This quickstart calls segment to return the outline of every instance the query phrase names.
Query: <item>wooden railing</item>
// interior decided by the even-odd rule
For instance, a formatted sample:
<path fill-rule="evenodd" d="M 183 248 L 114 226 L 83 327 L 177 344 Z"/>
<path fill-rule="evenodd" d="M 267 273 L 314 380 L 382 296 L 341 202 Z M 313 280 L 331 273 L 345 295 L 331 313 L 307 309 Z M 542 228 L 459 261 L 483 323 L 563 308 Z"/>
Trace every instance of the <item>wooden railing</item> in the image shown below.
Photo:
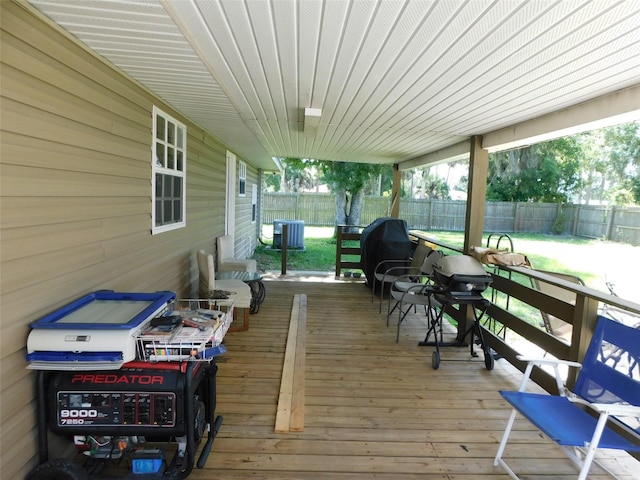
<path fill-rule="evenodd" d="M 499 306 L 496 293 L 496 301 L 491 303 L 485 314 L 485 322 L 481 326 L 485 343 L 498 356 L 505 359 L 521 371 L 526 368 L 526 362 L 517 359 L 519 355 L 527 356 L 527 352 L 522 351 L 519 341 L 514 344 L 509 340 L 514 337 L 507 329 L 514 332 L 542 350 L 558 358 L 580 362 L 584 357 L 603 306 L 640 317 L 640 304 L 611 295 L 528 268 L 518 267 L 488 268 L 493 279 L 491 287 L 496 292 L 500 292 L 505 298 L 518 300 L 534 309 L 541 310 L 573 326 L 569 345 L 528 320 L 517 316 L 506 301 L 504 307 Z M 343 261 L 342 255 L 360 255 L 360 250 L 353 247 L 344 247 L 343 241 L 360 239 L 361 233 L 344 233 L 342 227 L 337 228 L 336 279 L 340 276 L 341 268 L 360 268 L 359 262 Z M 464 327 L 458 331 L 465 332 L 468 325 L 475 320 L 471 305 L 447 305 L 446 314 Z M 575 303 L 568 303 L 535 288 L 535 281 L 545 282 L 575 294 Z M 534 368 L 531 376 L 532 380 L 549 392 L 557 393 L 556 381 L 552 374 L 540 368 Z M 410 237 L 414 242 L 425 241 L 448 253 L 462 254 L 462 249 L 444 244 L 422 232 L 410 231 Z M 566 384 L 572 388 L 577 376 L 577 369 L 568 370 Z M 619 431 L 623 436 L 629 436 L 629 432 Z"/>
<path fill-rule="evenodd" d="M 518 350 L 510 344 L 503 333 L 498 333 L 503 327 L 516 333 L 536 346 L 556 357 L 568 360 L 579 361 L 583 358 L 595 327 L 599 310 L 605 305 L 640 316 L 640 304 L 583 286 L 531 269 L 520 267 L 501 267 L 492 272 L 493 282 L 491 288 L 509 298 L 517 299 L 537 310 L 542 310 L 559 319 L 572 325 L 571 344 L 566 343 L 534 324 L 514 314 L 512 309 L 492 303 L 486 312 L 495 328 L 483 328 L 483 334 L 488 345 L 499 355 L 523 371 L 526 366 L 525 362 L 518 360 L 516 356 L 528 353 Z M 343 255 L 360 255 L 360 248 L 344 246 L 344 241 L 360 239 L 362 233 L 345 233 L 342 225 L 337 227 L 336 264 L 336 278 L 340 277 L 342 269 L 361 269 L 359 261 L 345 261 Z M 574 293 L 576 299 L 575 303 L 568 303 L 546 294 L 535 288 L 533 280 L 539 280 Z M 415 242 L 422 240 L 432 244 L 448 253 L 463 254 L 461 249 L 441 242 L 420 231 L 410 231 L 410 238 Z M 467 325 L 473 320 L 473 312 L 469 306 L 448 306 L 446 313 L 457 322 Z M 555 392 L 556 386 L 553 376 L 542 370 L 538 369 L 533 372 L 532 379 L 548 391 Z M 567 380 L 570 387 L 578 372 L 570 370 Z"/>
<path fill-rule="evenodd" d="M 542 310 L 559 319 L 572 325 L 571 343 L 568 344 L 537 326 L 516 315 L 511 309 L 492 303 L 486 312 L 495 328 L 484 328 L 483 333 L 486 342 L 499 356 L 506 359 L 522 371 L 526 366 L 525 362 L 518 360 L 517 356 L 527 353 L 518 350 L 508 343 L 503 333 L 496 333 L 506 328 L 516 333 L 541 349 L 559 358 L 576 361 L 581 360 L 591 339 L 599 311 L 604 304 L 630 313 L 640 315 L 640 304 L 615 296 L 607 294 L 531 269 L 520 267 L 501 267 L 492 272 L 493 282 L 491 288 L 509 298 L 517 299 L 537 310 Z M 337 227 L 336 266 L 336 278 L 340 277 L 342 269 L 360 269 L 360 261 L 343 261 L 343 255 L 360 255 L 360 248 L 344 246 L 346 240 L 359 240 L 362 233 L 345 233 L 342 226 Z M 575 294 L 576 303 L 568 303 L 546 294 L 535 288 L 533 280 L 546 282 Z M 410 238 L 416 243 L 421 240 L 428 242 L 448 253 L 463 253 L 461 249 L 441 242 L 420 231 L 410 231 Z M 457 322 L 467 326 L 473 319 L 473 312 L 470 306 L 448 306 L 446 313 Z M 550 392 L 555 392 L 556 386 L 553 376 L 541 369 L 536 369 L 532 376 L 533 380 Z M 571 370 L 567 379 L 569 386 L 575 379 L 577 371 Z"/>
<path fill-rule="evenodd" d="M 345 232 L 347 227 L 343 225 L 338 225 L 336 231 L 337 242 L 336 243 L 336 256 L 335 279 L 339 278 L 343 269 L 361 269 L 360 257 L 361 253 L 360 247 L 354 247 L 345 245 L 345 242 L 355 240 L 359 241 L 361 237 L 361 227 L 356 227 L 358 231 L 353 233 Z M 358 260 L 347 260 L 343 258 L 345 255 L 358 256 Z M 354 227 L 349 226 L 348 229 L 353 229 Z"/>
<path fill-rule="evenodd" d="M 640 304 L 564 280 L 532 269 L 521 267 L 501 267 L 492 273 L 493 279 L 492 288 L 510 298 L 514 298 L 538 310 L 542 310 L 572 325 L 571 343 L 567 344 L 539 327 L 514 314 L 512 310 L 492 303 L 487 311 L 487 315 L 500 326 L 504 326 L 545 351 L 559 358 L 576 361 L 581 361 L 585 353 L 595 327 L 599 311 L 603 305 L 616 308 L 634 315 L 640 315 Z M 507 360 L 523 372 L 527 364 L 517 359 L 517 355 L 526 354 L 508 343 L 503 334 L 494 333 L 501 329 L 495 327 L 490 329 L 484 328 L 483 333 L 486 343 L 500 356 Z M 575 304 L 563 301 L 539 291 L 531 280 L 539 280 L 574 293 L 576 299 Z M 547 391 L 554 392 L 558 391 L 553 376 L 538 368 L 531 377 Z M 466 308 L 449 307 L 446 311 L 448 315 L 458 322 L 468 322 L 473 320 L 473 312 Z M 461 249 L 448 246 L 424 234 L 412 231 L 412 236 L 434 243 L 440 248 L 461 253 Z M 574 369 L 569 372 L 567 380 L 569 386 L 573 385 L 577 373 Z"/>

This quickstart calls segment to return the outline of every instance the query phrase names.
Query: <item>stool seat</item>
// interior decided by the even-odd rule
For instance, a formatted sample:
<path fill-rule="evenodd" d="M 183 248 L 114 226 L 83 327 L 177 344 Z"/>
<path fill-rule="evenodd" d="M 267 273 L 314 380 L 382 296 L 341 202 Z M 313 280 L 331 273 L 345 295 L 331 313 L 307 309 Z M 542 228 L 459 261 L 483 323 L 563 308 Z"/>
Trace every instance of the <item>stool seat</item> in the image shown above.
<path fill-rule="evenodd" d="M 232 271 L 253 272 L 257 272 L 257 263 L 255 259 L 243 259 L 235 258 L 234 239 L 231 235 L 224 235 L 217 238 L 217 257 L 218 263 L 217 267 L 219 272 L 226 271 Z"/>
<path fill-rule="evenodd" d="M 213 290 L 222 290 L 230 292 L 228 298 L 234 302 L 234 318 L 239 308 L 242 308 L 244 313 L 243 324 L 240 328 L 233 328 L 233 330 L 245 330 L 249 328 L 249 315 L 251 304 L 251 290 L 249 286 L 241 280 L 231 279 L 216 280 L 213 255 L 205 253 L 203 249 L 197 252 L 197 261 L 199 273 L 199 295 L 203 298 L 208 298 Z"/>
<path fill-rule="evenodd" d="M 251 298 L 251 294 L 250 287 L 240 280 L 235 280 L 232 279 L 228 280 L 216 280 L 215 283 L 216 289 L 230 292 L 229 299 L 232 299 L 234 303 L 234 307 L 243 308 L 250 308 Z M 207 292 L 203 292 L 205 299 L 207 296 Z"/>

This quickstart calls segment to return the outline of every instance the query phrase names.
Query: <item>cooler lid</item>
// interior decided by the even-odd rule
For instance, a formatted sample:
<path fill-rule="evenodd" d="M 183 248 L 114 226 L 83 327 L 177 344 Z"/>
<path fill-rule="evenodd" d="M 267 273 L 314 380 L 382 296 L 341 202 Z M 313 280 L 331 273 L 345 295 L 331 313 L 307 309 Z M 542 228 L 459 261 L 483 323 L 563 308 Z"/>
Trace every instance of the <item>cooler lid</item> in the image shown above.
<path fill-rule="evenodd" d="M 30 324 L 31 329 L 65 329 L 100 330 L 129 329 L 136 327 L 148 319 L 162 312 L 176 297 L 175 293 L 168 291 L 162 291 L 151 293 L 116 292 L 108 290 L 100 290 L 87 295 L 53 312 Z"/>

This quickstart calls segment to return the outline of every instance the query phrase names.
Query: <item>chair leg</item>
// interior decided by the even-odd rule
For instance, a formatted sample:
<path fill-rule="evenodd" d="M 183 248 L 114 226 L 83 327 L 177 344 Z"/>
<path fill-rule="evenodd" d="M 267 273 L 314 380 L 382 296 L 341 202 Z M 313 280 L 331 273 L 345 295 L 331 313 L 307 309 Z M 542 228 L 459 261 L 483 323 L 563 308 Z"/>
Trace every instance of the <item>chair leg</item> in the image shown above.
<path fill-rule="evenodd" d="M 511 469 L 502 458 L 507 442 L 517 414 L 517 410 L 513 409 L 507 424 L 494 461 L 494 466 L 501 465 L 507 472 L 512 478 L 518 480 L 518 477 Z"/>
<path fill-rule="evenodd" d="M 388 327 L 391 314 L 393 313 L 398 306 L 399 305 L 399 301 L 396 301 L 396 302 L 393 308 L 390 307 L 390 305 L 392 297 L 391 292 L 390 293 L 388 301 L 387 317 L 387 321 L 386 326 Z"/>
<path fill-rule="evenodd" d="M 227 332 L 235 332 L 244 331 L 248 330 L 250 325 L 250 321 L 249 317 L 250 309 L 248 308 L 243 308 L 243 323 L 237 326 L 232 324 Z M 235 313 L 239 310 L 234 308 L 234 319 L 238 320 L 237 319 L 238 315 Z"/>
<path fill-rule="evenodd" d="M 397 326 L 396 343 L 399 343 L 399 335 L 401 323 L 402 323 L 408 314 L 411 308 L 411 306 L 410 305 L 404 313 L 402 309 L 403 303 L 404 302 L 400 301 L 399 301 L 396 306 L 398 307 L 398 321 Z"/>
<path fill-rule="evenodd" d="M 578 480 L 586 480 L 588 474 L 596 452 L 602 434 L 608 418 L 608 414 L 601 414 L 598 420 L 598 422 L 588 448 L 587 453 L 583 461 L 581 470 L 579 475 Z"/>

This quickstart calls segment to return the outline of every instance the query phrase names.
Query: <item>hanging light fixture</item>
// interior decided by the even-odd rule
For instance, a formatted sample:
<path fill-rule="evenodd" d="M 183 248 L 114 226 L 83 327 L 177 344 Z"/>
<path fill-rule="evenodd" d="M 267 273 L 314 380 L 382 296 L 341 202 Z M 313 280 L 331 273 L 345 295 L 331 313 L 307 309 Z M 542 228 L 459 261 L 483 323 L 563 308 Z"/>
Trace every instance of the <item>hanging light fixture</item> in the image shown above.
<path fill-rule="evenodd" d="M 304 134 L 308 136 L 314 136 L 317 132 L 320 123 L 320 119 L 322 110 L 318 108 L 304 108 Z"/>

